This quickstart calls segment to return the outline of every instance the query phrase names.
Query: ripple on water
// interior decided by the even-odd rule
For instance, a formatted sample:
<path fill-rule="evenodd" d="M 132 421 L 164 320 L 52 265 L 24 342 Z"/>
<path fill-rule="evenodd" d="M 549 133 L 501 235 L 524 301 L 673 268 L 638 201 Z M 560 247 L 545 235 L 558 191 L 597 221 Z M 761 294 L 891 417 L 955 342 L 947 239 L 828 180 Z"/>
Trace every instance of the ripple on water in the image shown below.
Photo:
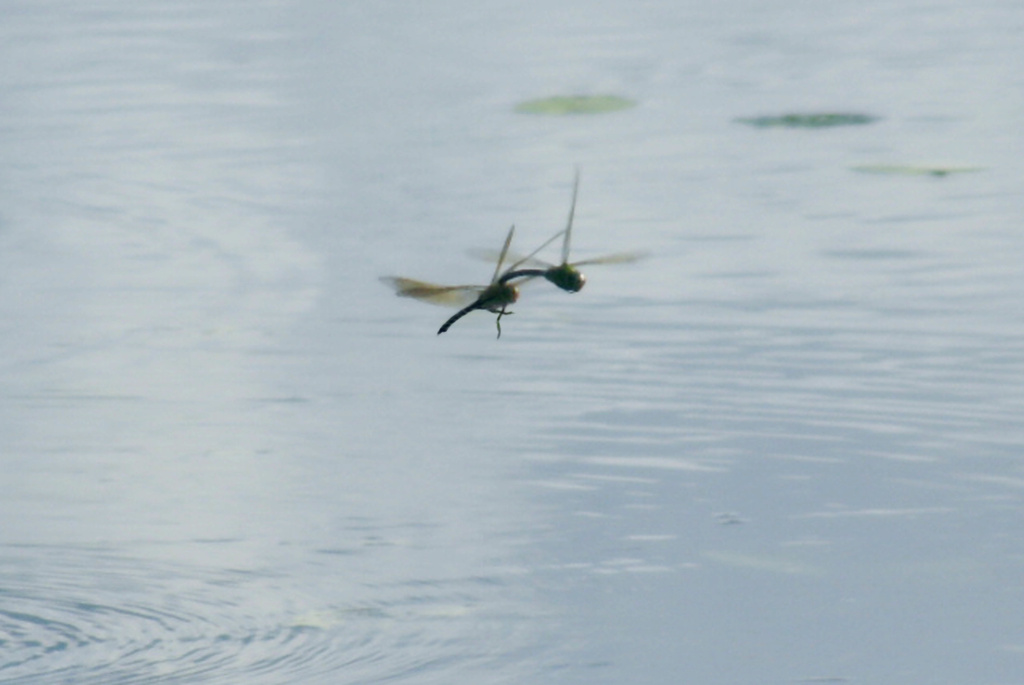
<path fill-rule="evenodd" d="M 262 607 L 247 607 L 245 581 L 242 575 L 185 568 L 128 558 L 107 550 L 23 546 L 6 548 L 0 561 L 2 605 L 0 609 L 0 640 L 5 648 L 0 668 L 0 682 L 64 683 L 137 682 L 158 678 L 163 682 L 175 682 L 234 671 L 261 671 L 279 652 L 295 662 L 317 662 L 319 637 L 287 625 Z"/>
<path fill-rule="evenodd" d="M 462 669 L 486 669 L 496 656 L 473 652 L 467 632 L 507 631 L 493 640 L 507 643 L 507 632 L 525 624 L 500 611 L 462 584 L 399 586 L 373 589 L 372 596 L 346 605 L 304 600 L 286 588 L 280 574 L 243 572 L 187 566 L 132 558 L 112 550 L 8 545 L 0 550 L 0 683 L 114 683 L 227 681 L 252 683 L 335 682 L 340 672 L 349 680 L 397 680 L 455 665 Z"/>

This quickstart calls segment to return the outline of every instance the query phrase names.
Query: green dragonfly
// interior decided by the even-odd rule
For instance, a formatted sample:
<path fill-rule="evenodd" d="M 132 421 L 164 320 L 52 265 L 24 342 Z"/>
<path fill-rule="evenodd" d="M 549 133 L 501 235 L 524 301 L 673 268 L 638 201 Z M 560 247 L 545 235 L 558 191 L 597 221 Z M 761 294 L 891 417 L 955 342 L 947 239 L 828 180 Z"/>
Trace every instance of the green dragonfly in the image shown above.
<path fill-rule="evenodd" d="M 524 257 L 511 254 L 505 251 L 498 255 L 499 263 L 505 259 L 515 260 L 500 278 L 506 280 L 520 278 L 542 277 L 561 289 L 571 293 L 579 292 L 586 283 L 586 277 L 577 267 L 589 265 L 627 263 L 639 260 L 647 255 L 643 252 L 625 252 L 569 263 L 569 257 L 573 223 L 579 183 L 579 171 L 575 175 L 571 205 L 566 228 L 554 235 L 529 255 Z M 539 252 L 559 238 L 563 239 L 561 251 L 561 263 L 556 266 L 535 257 Z M 494 252 L 473 252 L 478 256 L 490 261 L 496 257 Z M 524 265 L 531 265 L 538 268 L 518 268 Z"/>
<path fill-rule="evenodd" d="M 399 297 L 408 297 L 433 304 L 462 307 L 461 309 L 449 318 L 438 330 L 438 335 L 444 333 L 457 321 L 474 310 L 483 310 L 497 313 L 497 338 L 501 337 L 501 316 L 513 314 L 506 308 L 517 301 L 519 297 L 519 289 L 512 281 L 518 279 L 528 280 L 530 274 L 510 274 L 501 270 L 513 238 L 515 227 L 510 228 L 498 258 L 496 267 L 490 283 L 486 286 L 444 286 L 401 277 L 382 277 L 381 281 L 393 287 Z"/>

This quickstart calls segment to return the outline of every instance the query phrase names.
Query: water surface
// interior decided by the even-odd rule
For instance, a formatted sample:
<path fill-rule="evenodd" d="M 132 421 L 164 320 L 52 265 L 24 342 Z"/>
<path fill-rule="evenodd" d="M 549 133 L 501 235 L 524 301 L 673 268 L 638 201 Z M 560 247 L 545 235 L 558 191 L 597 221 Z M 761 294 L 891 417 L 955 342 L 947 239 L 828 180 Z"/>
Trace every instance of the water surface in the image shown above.
<path fill-rule="evenodd" d="M 1022 504 L 1022 278 L 1019 31 L 1024 15 L 1013 3 L 816 3 L 468 4 L 444 8 L 304 2 L 130 4 L 114 1 L 13 3 L 2 26 L 0 138 L 0 683 L 334 683 L 1017 682 L 1024 666 Z M 532 283 L 496 341 L 492 316 L 475 312 L 438 338 L 446 311 L 395 298 L 376 278 L 389 274 L 456 283 L 482 282 L 490 275 L 464 251 L 498 246 L 511 222 L 527 250 L 563 227 L 575 164 L 583 168 L 574 250 L 580 256 L 647 248 L 654 257 L 636 266 L 595 267 L 578 295 Z M 537 117 L 514 112 L 526 99 L 612 93 L 639 103 L 630 110 L 584 117 Z M 864 126 L 812 130 L 752 129 L 736 119 L 810 112 L 863 112 L 879 119 Z M 857 173 L 860 165 L 971 167 L 976 172 L 938 177 Z"/>

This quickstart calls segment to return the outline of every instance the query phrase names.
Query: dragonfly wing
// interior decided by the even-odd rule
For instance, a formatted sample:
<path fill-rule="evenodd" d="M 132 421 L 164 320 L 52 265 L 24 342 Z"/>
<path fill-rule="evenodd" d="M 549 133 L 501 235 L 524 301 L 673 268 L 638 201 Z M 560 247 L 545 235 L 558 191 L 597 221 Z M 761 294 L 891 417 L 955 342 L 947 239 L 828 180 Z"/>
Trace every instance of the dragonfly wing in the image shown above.
<path fill-rule="evenodd" d="M 481 248 L 474 248 L 466 251 L 467 254 L 475 259 L 493 264 L 496 263 L 500 255 L 500 251 L 491 249 Z M 512 250 L 505 255 L 507 260 L 514 262 L 522 258 L 522 255 Z"/>
<path fill-rule="evenodd" d="M 580 176 L 578 167 L 575 173 L 572 200 L 566 228 L 564 234 L 561 257 L 561 263 L 564 264 L 568 263 L 571 239 L 571 234 L 578 191 L 579 181 Z"/>
<path fill-rule="evenodd" d="M 590 265 L 631 263 L 646 258 L 650 254 L 643 251 L 636 251 L 634 252 L 627 252 L 608 255 L 601 257 L 584 260 L 573 263 L 569 266 L 576 267 Z"/>
<path fill-rule="evenodd" d="M 510 264 L 504 271 L 511 271 L 525 265 L 546 268 L 553 266 L 550 262 L 539 259 L 534 256 L 563 234 L 560 231 L 529 255 L 524 255 L 509 249 L 505 256 L 505 260 Z M 500 257 L 500 252 L 494 250 L 484 249 L 474 249 L 467 252 L 473 257 L 487 262 L 496 263 Z"/>
<path fill-rule="evenodd" d="M 492 285 L 497 281 L 501 272 L 501 268 L 508 252 L 514 234 L 515 226 L 512 225 L 507 235 L 502 249 L 497 261 L 496 268 L 491 280 Z"/>
<path fill-rule="evenodd" d="M 564 237 L 562 248 L 562 263 L 568 262 L 569 242 L 579 181 L 579 174 L 577 169 L 574 185 L 573 198 L 567 228 L 556 233 L 528 255 L 524 256 L 508 250 L 513 227 L 506 241 L 505 249 L 500 254 L 489 250 L 472 250 L 469 254 L 487 261 L 497 261 L 498 266 L 494 277 L 497 280 L 503 261 L 507 260 L 510 264 L 506 271 L 507 273 L 525 265 L 547 268 L 553 267 L 551 263 L 536 258 L 537 254 L 561 237 Z"/>
<path fill-rule="evenodd" d="M 383 277 L 379 279 L 393 288 L 398 296 L 411 298 L 436 305 L 456 307 L 463 307 L 475 301 L 484 290 L 482 286 L 443 286 L 417 280 L 400 277 Z"/>
<path fill-rule="evenodd" d="M 519 256 L 517 260 L 509 267 L 510 271 L 517 268 L 522 265 L 527 264 L 535 266 L 539 266 L 547 268 L 554 265 L 534 257 L 545 248 L 564 234 L 564 230 L 558 232 L 542 244 L 527 256 Z"/>

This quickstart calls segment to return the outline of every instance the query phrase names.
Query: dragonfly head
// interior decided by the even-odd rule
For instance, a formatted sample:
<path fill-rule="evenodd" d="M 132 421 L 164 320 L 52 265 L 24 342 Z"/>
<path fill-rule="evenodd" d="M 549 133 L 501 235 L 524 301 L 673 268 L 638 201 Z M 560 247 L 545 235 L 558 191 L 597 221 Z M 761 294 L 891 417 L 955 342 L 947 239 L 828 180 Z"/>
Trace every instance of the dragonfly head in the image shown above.
<path fill-rule="evenodd" d="M 546 279 L 561 289 L 574 293 L 582 289 L 586 281 L 586 276 L 572 266 L 568 264 L 563 265 L 549 269 L 545 276 Z"/>

